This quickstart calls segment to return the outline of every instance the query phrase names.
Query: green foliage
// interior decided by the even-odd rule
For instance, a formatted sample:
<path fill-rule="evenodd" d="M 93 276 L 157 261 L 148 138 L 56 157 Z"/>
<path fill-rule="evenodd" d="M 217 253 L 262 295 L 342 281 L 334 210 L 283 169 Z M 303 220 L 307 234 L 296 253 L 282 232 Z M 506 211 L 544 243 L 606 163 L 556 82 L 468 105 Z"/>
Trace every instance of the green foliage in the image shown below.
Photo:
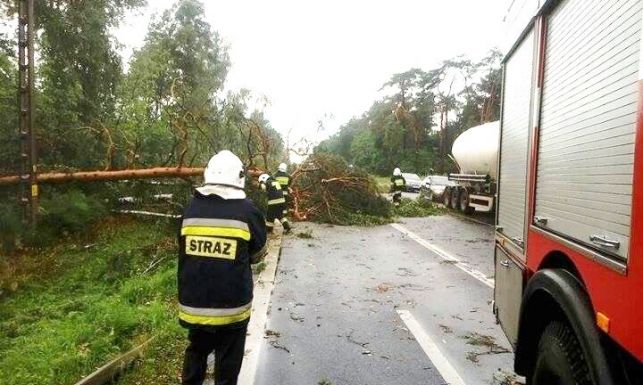
<path fill-rule="evenodd" d="M 0 250 L 7 254 L 13 251 L 15 243 L 21 232 L 22 228 L 21 218 L 22 214 L 15 205 L 11 205 L 4 203 L 6 204 L 0 204 Z"/>
<path fill-rule="evenodd" d="M 19 153 L 18 118 L 17 89 L 17 74 L 15 70 L 15 66 L 11 60 L 13 54 L 12 50 L 0 49 L 0 118 L 0 154 L 0 173 L 13 171 L 18 167 Z"/>
<path fill-rule="evenodd" d="M 23 263 L 32 269 L 20 289 L 0 300 L 0 376 L 5 384 L 65 384 L 74 383 L 106 362 L 153 334 L 166 341 L 170 335 L 175 343 L 182 332 L 175 318 L 176 272 L 175 245 L 172 228 L 148 222 L 118 222 L 100 230 L 95 247 L 88 249 L 68 244 L 61 248 L 47 249 L 22 256 L 28 260 L 38 260 L 38 263 Z M 111 261 L 116 259 L 121 261 L 117 268 Z"/>
<path fill-rule="evenodd" d="M 400 205 L 394 209 L 394 214 L 401 217 L 423 217 L 443 214 L 443 210 L 440 209 L 433 205 L 433 203 L 426 200 L 418 199 L 413 199 L 403 198 Z"/>
<path fill-rule="evenodd" d="M 300 211 L 309 213 L 307 219 L 319 222 L 343 225 L 360 224 L 378 224 L 390 218 L 390 204 L 380 193 L 376 183 L 366 172 L 358 169 L 351 169 L 343 158 L 337 155 L 323 153 L 310 156 L 301 167 L 300 173 L 293 178 L 293 186 L 295 193 L 307 197 L 298 203 Z"/>
<path fill-rule="evenodd" d="M 62 192 L 55 192 L 42 202 L 41 206 L 43 211 L 42 221 L 43 225 L 51 226 L 65 231 L 78 232 L 86 229 L 88 225 L 105 214 L 103 206 L 94 198 L 88 196 L 79 190 L 72 189 Z"/>
<path fill-rule="evenodd" d="M 452 143 L 460 133 L 471 126 L 498 119 L 499 115 L 501 75 L 499 63 L 500 54 L 493 50 L 488 56 L 476 64 L 462 57 L 444 61 L 439 68 L 428 71 L 416 69 L 393 75 L 383 87 L 391 94 L 375 102 L 361 117 L 352 119 L 340 128 L 339 132 L 316 147 L 314 153 L 331 153 L 340 155 L 350 163 L 380 175 L 389 175 L 396 166 L 406 171 L 427 175 L 432 168 L 440 173 L 451 171 L 454 166 L 448 156 Z M 453 89 L 453 82 L 466 84 L 460 91 Z"/>

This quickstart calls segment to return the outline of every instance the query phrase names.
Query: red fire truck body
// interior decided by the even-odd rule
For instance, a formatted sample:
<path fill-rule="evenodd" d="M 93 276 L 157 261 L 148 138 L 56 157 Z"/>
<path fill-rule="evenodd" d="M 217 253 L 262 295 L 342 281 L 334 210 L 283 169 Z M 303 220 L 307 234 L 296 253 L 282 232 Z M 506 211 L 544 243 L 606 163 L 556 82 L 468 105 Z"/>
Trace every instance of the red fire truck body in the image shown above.
<path fill-rule="evenodd" d="M 498 203 L 495 246 L 496 280 L 494 311 L 515 350 L 515 369 L 532 384 L 643 384 L 643 152 L 643 0 L 514 0 L 508 21 L 518 34 L 504 61 L 504 78 L 498 180 Z"/>

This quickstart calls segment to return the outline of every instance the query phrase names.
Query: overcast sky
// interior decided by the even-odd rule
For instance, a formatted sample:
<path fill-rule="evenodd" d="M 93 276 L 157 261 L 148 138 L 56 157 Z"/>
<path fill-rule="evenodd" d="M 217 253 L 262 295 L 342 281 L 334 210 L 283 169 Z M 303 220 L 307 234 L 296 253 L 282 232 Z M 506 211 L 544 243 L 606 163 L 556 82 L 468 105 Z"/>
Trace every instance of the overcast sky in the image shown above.
<path fill-rule="evenodd" d="M 227 80 L 226 89 L 248 88 L 257 96 L 264 95 L 271 101 L 265 112 L 275 128 L 285 136 L 292 129 L 291 142 L 303 137 L 318 141 L 337 131 L 338 127 L 352 117 L 360 115 L 381 95 L 378 91 L 391 75 L 415 67 L 431 69 L 443 60 L 463 54 L 477 60 L 502 42 L 503 18 L 511 0 L 398 0 L 394 1 L 366 0 L 333 0 L 317 1 L 285 0 L 206 0 L 207 19 L 230 48 L 232 67 Z M 175 0 L 148 0 L 149 7 L 128 17 L 118 33 L 119 41 L 125 45 L 124 56 L 128 56 L 133 48 L 141 47 L 151 17 L 172 6 Z M 317 133 L 317 121 L 325 119 L 326 131 Z"/>

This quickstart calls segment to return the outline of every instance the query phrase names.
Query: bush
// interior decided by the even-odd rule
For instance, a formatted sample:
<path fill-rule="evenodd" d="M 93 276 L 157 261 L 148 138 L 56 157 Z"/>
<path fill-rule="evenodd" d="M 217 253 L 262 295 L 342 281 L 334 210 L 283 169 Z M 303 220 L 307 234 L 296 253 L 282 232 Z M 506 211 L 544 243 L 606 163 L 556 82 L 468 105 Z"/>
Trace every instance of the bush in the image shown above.
<path fill-rule="evenodd" d="M 21 216 L 17 206 L 16 205 L 2 204 L 0 207 L 0 251 L 7 253 L 11 253 L 22 230 Z"/>
<path fill-rule="evenodd" d="M 42 200 L 41 206 L 42 214 L 41 222 L 39 227 L 47 227 L 57 229 L 63 234 L 79 232 L 86 229 L 88 225 L 106 214 L 105 206 L 96 198 L 85 195 L 82 191 L 76 189 L 72 189 L 65 192 L 54 192 L 48 197 Z"/>

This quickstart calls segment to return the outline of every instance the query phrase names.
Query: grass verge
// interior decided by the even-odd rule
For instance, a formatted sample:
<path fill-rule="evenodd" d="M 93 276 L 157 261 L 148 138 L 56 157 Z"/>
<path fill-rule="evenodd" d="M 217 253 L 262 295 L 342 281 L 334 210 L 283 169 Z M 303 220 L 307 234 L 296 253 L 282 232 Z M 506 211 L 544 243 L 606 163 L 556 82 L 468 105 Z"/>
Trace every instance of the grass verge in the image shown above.
<path fill-rule="evenodd" d="M 19 273 L 20 279 L 8 284 L 0 301 L 0 377 L 6 385 L 31 384 L 73 384 L 105 363 L 154 335 L 158 336 L 150 347 L 143 366 L 151 360 L 163 360 L 154 369 L 165 368 L 158 375 L 167 375 L 167 382 L 147 379 L 141 383 L 176 383 L 180 364 L 175 362 L 181 354 L 169 354 L 184 350 L 181 344 L 184 333 L 176 320 L 175 302 L 176 292 L 176 250 L 174 228 L 165 221 L 144 221 L 121 219 L 107 221 L 95 230 L 96 238 L 68 242 L 37 251 L 27 251 L 18 256 L 4 257 L 0 277 L 7 277 L 6 268 L 14 266 L 11 271 Z"/>

